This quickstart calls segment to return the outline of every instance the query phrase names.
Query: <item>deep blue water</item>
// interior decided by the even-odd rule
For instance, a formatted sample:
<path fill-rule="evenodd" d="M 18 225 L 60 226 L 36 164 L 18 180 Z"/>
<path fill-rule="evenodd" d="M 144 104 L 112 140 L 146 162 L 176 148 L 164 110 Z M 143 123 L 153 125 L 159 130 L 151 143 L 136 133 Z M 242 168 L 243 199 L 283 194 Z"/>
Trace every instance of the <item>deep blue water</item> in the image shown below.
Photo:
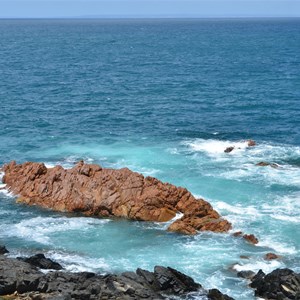
<path fill-rule="evenodd" d="M 241 230 L 257 235 L 260 241 L 256 247 L 230 236 L 204 233 L 192 238 L 165 232 L 166 224 L 160 224 L 92 219 L 59 214 L 15 204 L 14 198 L 4 193 L 0 193 L 0 242 L 6 244 L 14 255 L 43 251 L 72 270 L 86 270 L 119 272 L 140 267 L 151 269 L 156 264 L 170 265 L 192 276 L 208 288 L 217 287 L 237 299 L 254 299 L 253 291 L 247 288 L 247 282 L 237 278 L 229 268 L 236 263 L 236 269 L 270 270 L 285 266 L 299 271 L 300 231 L 300 19 L 210 20 L 0 20 L 0 165 L 13 159 L 20 163 L 29 160 L 43 162 L 50 166 L 57 164 L 70 167 L 79 159 L 115 168 L 126 166 L 132 169 L 187 188 L 196 195 L 209 200 L 218 211 L 233 223 L 234 231 Z M 279 261 L 267 262 L 262 258 L 266 252 L 275 252 L 283 256 Z M 260 168 L 254 165 L 261 160 L 279 164 L 279 168 Z M 244 141 L 250 138 L 256 140 L 257 147 L 246 148 Z M 229 145 L 236 145 L 236 150 L 229 154 L 222 152 Z M 239 255 L 248 255 L 250 260 L 242 260 Z"/>

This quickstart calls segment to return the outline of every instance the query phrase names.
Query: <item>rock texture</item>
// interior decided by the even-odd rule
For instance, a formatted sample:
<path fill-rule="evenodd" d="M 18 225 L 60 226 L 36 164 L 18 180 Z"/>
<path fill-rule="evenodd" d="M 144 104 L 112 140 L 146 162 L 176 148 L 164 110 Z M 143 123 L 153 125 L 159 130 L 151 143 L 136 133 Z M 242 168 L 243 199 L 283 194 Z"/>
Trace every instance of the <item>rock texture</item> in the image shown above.
<path fill-rule="evenodd" d="M 6 249 L 6 247 L 5 246 L 0 245 L 0 255 L 5 254 L 10 252 Z"/>
<path fill-rule="evenodd" d="M 197 199 L 186 189 L 162 182 L 152 177 L 145 177 L 139 173 L 133 172 L 126 168 L 117 170 L 111 169 L 106 169 L 94 164 L 86 164 L 82 161 L 69 170 L 59 166 L 48 168 L 42 163 L 27 162 L 20 165 L 13 161 L 3 167 L 4 174 L 3 181 L 11 192 L 19 196 L 18 201 L 33 205 L 37 205 L 59 211 L 80 212 L 90 216 L 96 216 L 109 217 L 113 216 L 139 220 L 164 222 L 172 220 L 178 213 L 183 213 L 183 217 L 170 225 L 169 230 L 188 234 L 194 234 L 198 231 L 207 230 L 218 232 L 226 232 L 231 228 L 231 224 L 217 213 L 208 202 L 202 199 Z"/>
<path fill-rule="evenodd" d="M 59 271 L 49 272 L 45 274 L 40 271 L 36 266 L 21 260 L 0 256 L 0 295 L 14 295 L 13 299 L 50 299 L 54 300 L 81 299 L 87 300 L 92 299 L 99 299 L 103 300 L 108 299 L 131 300 L 146 299 L 150 300 L 169 299 L 179 299 L 175 297 L 187 295 L 192 292 L 202 295 L 207 295 L 210 300 L 230 300 L 233 299 L 223 294 L 217 290 L 207 292 L 197 283 L 190 277 L 172 268 L 168 267 L 156 266 L 153 273 L 142 269 L 137 269 L 136 272 L 125 272 L 119 275 L 108 274 L 104 275 L 99 275 L 87 272 L 74 273 Z M 25 260 L 31 262 L 35 260 L 29 258 Z"/>
<path fill-rule="evenodd" d="M 60 270 L 64 268 L 59 264 L 60 263 L 55 262 L 50 259 L 45 257 L 44 254 L 38 253 L 40 254 L 37 254 L 28 258 L 18 257 L 17 259 L 21 260 L 28 263 L 41 269 L 47 269 Z"/>
<path fill-rule="evenodd" d="M 289 269 L 277 269 L 267 275 L 260 270 L 252 279 L 251 287 L 255 289 L 255 295 L 265 299 L 288 300 L 300 300 L 300 275 Z"/>

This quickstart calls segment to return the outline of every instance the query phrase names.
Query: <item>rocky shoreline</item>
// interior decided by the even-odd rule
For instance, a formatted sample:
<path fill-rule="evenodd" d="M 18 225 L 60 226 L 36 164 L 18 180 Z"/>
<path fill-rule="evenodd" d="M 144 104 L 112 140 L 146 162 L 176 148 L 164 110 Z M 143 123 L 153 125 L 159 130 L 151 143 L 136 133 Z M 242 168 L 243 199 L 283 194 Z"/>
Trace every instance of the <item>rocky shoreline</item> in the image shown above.
<path fill-rule="evenodd" d="M 170 267 L 156 266 L 152 272 L 138 268 L 135 272 L 124 272 L 120 274 L 97 274 L 89 272 L 72 273 L 67 271 L 58 263 L 51 260 L 40 253 L 30 257 L 24 257 L 12 258 L 7 256 L 8 251 L 4 246 L 0 246 L 0 299 L 64 300 L 75 299 L 95 299 L 136 300 L 140 299 L 153 300 L 165 299 L 172 300 L 184 299 L 233 300 L 230 296 L 223 294 L 217 289 L 206 290 L 200 284 L 195 282 L 192 278 Z M 239 272 L 237 276 L 249 281 L 249 288 L 253 288 L 256 296 L 268 300 L 300 300 L 300 274 L 288 269 L 277 269 L 266 275 L 261 269 L 257 274 L 250 271 Z"/>
<path fill-rule="evenodd" d="M 8 252 L 5 247 L 0 247 L 2 250 L 0 253 L 0 298 L 7 299 L 27 299 L 40 300 L 45 299 L 58 300 L 81 299 L 85 300 L 94 299 L 136 300 L 141 299 L 155 300 L 164 299 L 191 299 L 192 295 L 206 296 L 210 300 L 233 300 L 233 298 L 223 294 L 218 289 L 205 290 L 200 284 L 195 282 L 192 278 L 170 267 L 156 266 L 152 272 L 138 268 L 135 272 L 124 272 L 120 274 L 106 274 L 104 275 L 87 272 L 73 273 L 65 271 L 61 265 L 47 258 L 42 254 L 37 254 L 28 258 L 11 258 L 4 254 Z M 40 270 L 49 270 L 43 272 Z"/>

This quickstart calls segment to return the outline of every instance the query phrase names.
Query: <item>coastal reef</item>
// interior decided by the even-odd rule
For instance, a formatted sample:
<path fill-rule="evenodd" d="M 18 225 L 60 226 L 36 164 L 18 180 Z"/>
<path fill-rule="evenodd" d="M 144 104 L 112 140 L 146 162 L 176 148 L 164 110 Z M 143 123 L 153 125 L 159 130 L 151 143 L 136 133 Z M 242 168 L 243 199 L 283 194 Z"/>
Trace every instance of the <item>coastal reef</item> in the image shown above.
<path fill-rule="evenodd" d="M 61 166 L 56 166 L 48 169 L 43 163 L 29 162 L 18 164 L 13 161 L 8 164 L 4 165 L 2 169 L 5 174 L 2 179 L 9 191 L 18 196 L 18 201 L 30 205 L 37 205 L 42 207 L 64 212 L 78 212 L 88 216 L 111 217 L 120 217 L 135 220 L 162 222 L 171 221 L 168 230 L 186 234 L 195 234 L 200 231 L 226 232 L 231 229 L 231 224 L 217 213 L 208 202 L 202 199 L 196 199 L 187 189 L 162 182 L 152 177 L 146 177 L 127 168 L 117 169 L 107 169 L 95 164 L 85 164 L 82 160 L 70 169 L 65 169 Z"/>

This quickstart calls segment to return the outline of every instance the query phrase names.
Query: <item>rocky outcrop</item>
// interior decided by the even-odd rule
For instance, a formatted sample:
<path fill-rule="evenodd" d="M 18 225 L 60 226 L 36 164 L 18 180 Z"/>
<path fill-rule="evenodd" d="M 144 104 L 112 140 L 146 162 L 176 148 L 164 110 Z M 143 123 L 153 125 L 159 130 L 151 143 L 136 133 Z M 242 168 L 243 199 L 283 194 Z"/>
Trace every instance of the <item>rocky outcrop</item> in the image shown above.
<path fill-rule="evenodd" d="M 252 279 L 251 287 L 255 289 L 255 295 L 262 298 L 267 299 L 290 300 L 296 300 L 300 299 L 300 275 L 289 269 L 277 269 L 272 272 L 266 275 L 261 269 Z"/>
<path fill-rule="evenodd" d="M 0 245 L 0 255 L 2 255 L 8 253 L 10 252 L 5 248 L 7 247 Z"/>
<path fill-rule="evenodd" d="M 27 258 L 19 257 L 17 259 L 21 260 L 28 263 L 41 269 L 47 269 L 60 270 L 64 268 L 59 264 L 60 263 L 55 262 L 50 259 L 45 257 L 44 254 L 40 253 L 33 256 Z"/>
<path fill-rule="evenodd" d="M 48 168 L 42 163 L 27 162 L 20 165 L 13 161 L 3 167 L 4 174 L 3 182 L 12 193 L 19 196 L 18 201 L 31 205 L 37 205 L 58 211 L 79 212 L 89 216 L 109 217 L 114 216 L 137 220 L 163 222 L 170 221 L 179 213 L 183 214 L 182 218 L 172 223 L 168 230 L 189 234 L 194 234 L 198 231 L 207 230 L 218 232 L 226 232 L 231 228 L 231 224 L 217 213 L 208 202 L 202 199 L 196 199 L 187 189 L 164 183 L 153 177 L 145 177 L 139 173 L 133 172 L 126 168 L 117 170 L 113 169 L 107 169 L 95 164 L 86 164 L 82 161 L 69 170 L 59 166 Z"/>
<path fill-rule="evenodd" d="M 142 269 L 137 269 L 136 272 L 127 272 L 117 275 L 112 274 L 100 275 L 88 272 L 74 273 L 59 271 L 49 272 L 45 274 L 40 271 L 36 266 L 31 264 L 32 260 L 26 259 L 29 263 L 16 259 L 0 256 L 0 295 L 7 295 L 14 294 L 14 299 L 82 299 L 86 300 L 93 299 L 120 299 L 124 300 L 151 299 L 155 300 L 164 299 L 179 299 L 176 297 L 186 295 L 192 292 L 200 293 L 198 295 L 207 295 L 208 299 L 215 300 L 221 299 L 228 300 L 233 299 L 217 290 L 207 292 L 197 283 L 190 277 L 172 268 L 168 267 L 156 266 L 153 273 Z"/>

